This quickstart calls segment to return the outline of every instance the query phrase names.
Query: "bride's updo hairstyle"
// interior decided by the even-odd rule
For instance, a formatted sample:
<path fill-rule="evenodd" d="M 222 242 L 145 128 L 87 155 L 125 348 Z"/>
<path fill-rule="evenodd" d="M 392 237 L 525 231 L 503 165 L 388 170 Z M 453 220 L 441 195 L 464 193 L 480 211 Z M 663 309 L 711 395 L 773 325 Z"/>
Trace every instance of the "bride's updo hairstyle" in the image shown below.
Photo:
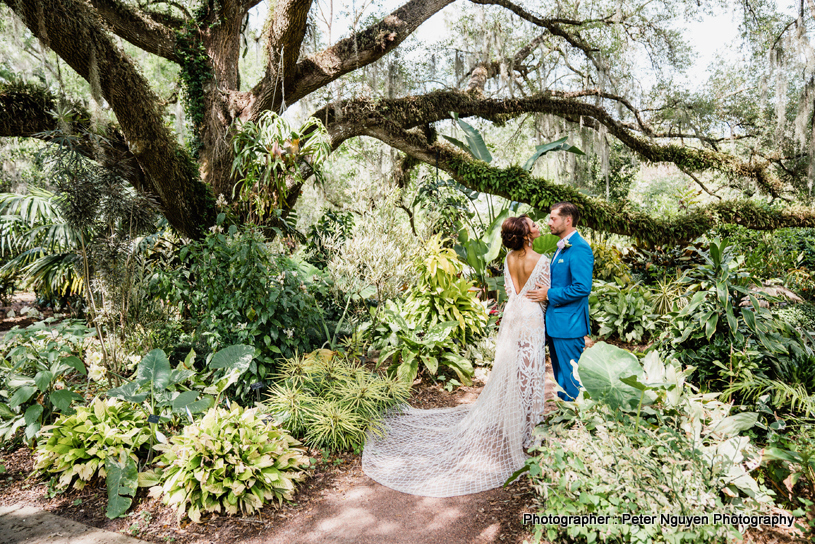
<path fill-rule="evenodd" d="M 520 250 L 524 248 L 527 238 L 530 233 L 530 229 L 527 221 L 528 217 L 525 213 L 519 216 L 507 218 L 502 224 L 502 230 L 501 232 L 503 244 L 508 248 L 512 250 Z"/>

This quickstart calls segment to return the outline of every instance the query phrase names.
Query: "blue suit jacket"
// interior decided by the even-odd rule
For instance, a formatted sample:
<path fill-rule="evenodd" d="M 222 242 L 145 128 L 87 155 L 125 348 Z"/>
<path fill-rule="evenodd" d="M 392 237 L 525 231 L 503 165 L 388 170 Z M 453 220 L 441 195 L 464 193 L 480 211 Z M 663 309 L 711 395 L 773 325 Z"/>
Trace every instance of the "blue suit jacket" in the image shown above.
<path fill-rule="evenodd" d="M 550 279 L 551 285 L 548 291 L 549 301 L 545 315 L 547 336 L 554 338 L 582 338 L 590 333 L 590 323 L 588 297 L 591 290 L 594 259 L 591 247 L 576 231 L 569 239 L 571 246 L 560 252 L 550 265 Z"/>

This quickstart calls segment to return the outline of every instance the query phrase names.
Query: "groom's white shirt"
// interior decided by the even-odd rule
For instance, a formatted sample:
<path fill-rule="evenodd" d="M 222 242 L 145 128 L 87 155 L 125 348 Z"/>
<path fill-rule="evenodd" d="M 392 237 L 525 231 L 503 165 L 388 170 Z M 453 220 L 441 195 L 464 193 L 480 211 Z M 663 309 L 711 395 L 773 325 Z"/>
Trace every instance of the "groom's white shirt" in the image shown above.
<path fill-rule="evenodd" d="M 554 263 L 558 262 L 556 260 L 559 255 L 561 251 L 560 248 L 558 248 L 553 258 L 552 262 Z M 567 241 L 576 233 L 577 233 L 577 230 L 575 230 L 568 235 L 562 240 Z"/>

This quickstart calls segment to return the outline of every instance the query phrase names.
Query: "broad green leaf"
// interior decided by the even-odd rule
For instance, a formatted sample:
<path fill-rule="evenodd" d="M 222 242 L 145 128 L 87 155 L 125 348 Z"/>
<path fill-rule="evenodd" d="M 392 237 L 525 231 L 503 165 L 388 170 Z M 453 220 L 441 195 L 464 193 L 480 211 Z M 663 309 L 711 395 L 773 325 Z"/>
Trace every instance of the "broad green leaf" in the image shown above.
<path fill-rule="evenodd" d="M 185 358 L 182 364 L 184 369 L 193 369 L 196 353 L 192 348 Z"/>
<path fill-rule="evenodd" d="M 38 421 L 34 421 L 26 426 L 25 433 L 26 440 L 30 440 L 34 438 L 41 428 L 41 423 Z"/>
<path fill-rule="evenodd" d="M 162 482 L 160 478 L 152 469 L 147 471 L 138 473 L 137 481 L 138 487 L 152 487 L 157 485 Z"/>
<path fill-rule="evenodd" d="M 492 223 L 487 228 L 481 239 L 487 247 L 487 251 L 483 258 L 485 263 L 488 264 L 495 260 L 500 252 L 502 246 L 501 229 L 504 220 L 509 217 L 509 209 L 503 209 L 498 215 Z"/>
<path fill-rule="evenodd" d="M 162 349 L 154 349 L 142 358 L 138 366 L 138 380 L 147 380 L 147 382 L 152 382 L 152 388 L 155 390 L 163 390 L 170 384 L 171 367 L 166 355 Z"/>
<path fill-rule="evenodd" d="M 132 503 L 133 497 L 138 486 L 138 469 L 133 459 L 123 453 L 120 459 L 114 459 L 112 455 L 105 458 L 105 468 L 107 475 L 108 503 L 106 515 L 109 519 L 114 519 L 126 513 Z"/>
<path fill-rule="evenodd" d="M 32 386 L 23 386 L 16 390 L 9 400 L 9 407 L 13 409 L 28 401 L 36 392 L 38 390 Z"/>
<path fill-rule="evenodd" d="M 488 150 L 481 134 L 473 127 L 460 119 L 457 113 L 451 112 L 451 114 L 458 124 L 460 128 L 464 131 L 468 146 L 471 154 L 476 158 L 488 163 L 492 162 L 492 156 Z"/>
<path fill-rule="evenodd" d="M 25 424 L 29 425 L 34 422 L 38 421 L 43 412 L 43 406 L 39 404 L 34 404 L 29 406 L 24 415 Z"/>
<path fill-rule="evenodd" d="M 54 376 L 52 372 L 47 370 L 44 370 L 37 373 L 34 378 L 34 381 L 39 391 L 43 392 L 47 391 L 49 387 Z"/>
<path fill-rule="evenodd" d="M 719 317 L 718 313 L 712 313 L 705 321 L 705 333 L 708 340 L 710 340 L 713 334 L 715 333 Z"/>
<path fill-rule="evenodd" d="M 461 149 L 474 157 L 476 156 L 472 151 L 468 145 L 453 137 L 445 135 L 441 135 L 446 139 Z"/>
<path fill-rule="evenodd" d="M 7 420 L 13 418 L 17 416 L 9 407 L 6 403 L 0 403 L 0 418 Z"/>
<path fill-rule="evenodd" d="M 210 367 L 216 369 L 220 368 L 235 369 L 242 373 L 248 369 L 251 362 L 254 357 L 255 348 L 248 345 L 239 344 L 230 346 L 219 351 L 214 354 L 210 363 Z"/>
<path fill-rule="evenodd" d="M 533 241 L 533 250 L 538 253 L 544 255 L 553 255 L 557 248 L 557 243 L 559 240 L 558 236 L 550 234 L 542 235 Z"/>
<path fill-rule="evenodd" d="M 424 343 L 437 342 L 441 342 L 447 338 L 452 330 L 458 327 L 458 321 L 444 321 L 432 327 L 425 332 Z"/>
<path fill-rule="evenodd" d="M 69 356 L 61 359 L 61 363 L 73 368 L 78 372 L 83 375 L 87 375 L 87 371 L 85 366 L 82 360 L 75 356 Z"/>
<path fill-rule="evenodd" d="M 744 318 L 745 322 L 752 332 L 758 333 L 758 329 L 755 317 L 755 314 L 751 310 L 744 308 L 742 311 L 742 315 Z"/>
<path fill-rule="evenodd" d="M 187 391 L 178 395 L 172 402 L 172 408 L 173 412 L 184 412 L 187 406 L 194 402 L 198 400 L 199 395 L 198 391 Z"/>
<path fill-rule="evenodd" d="M 82 400 L 83 397 L 67 389 L 52 391 L 49 398 L 56 411 L 63 412 L 69 412 L 71 404 L 73 400 Z"/>
<path fill-rule="evenodd" d="M 633 407 L 638 405 L 641 396 L 640 391 L 622 382 L 621 378 L 634 375 L 638 378 L 642 376 L 643 370 L 635 356 L 627 351 L 602 342 L 598 342 L 590 348 L 584 351 L 578 363 L 578 374 L 580 381 L 592 398 L 607 403 L 612 409 Z"/>
<path fill-rule="evenodd" d="M 119 398 L 137 404 L 143 402 L 147 397 L 149 393 L 147 392 L 139 392 L 145 384 L 147 384 L 149 380 L 146 378 L 141 378 L 123 385 L 117 388 L 111 389 L 107 392 L 108 397 L 115 398 Z"/>
<path fill-rule="evenodd" d="M 586 155 L 583 151 L 578 148 L 567 143 L 567 137 L 563 137 L 563 138 L 547 144 L 536 146 L 536 151 L 526 162 L 523 167 L 526 171 L 531 171 L 534 165 L 539 158 L 548 152 L 561 150 L 579 155 Z"/>
<path fill-rule="evenodd" d="M 200 399 L 187 405 L 186 408 L 191 414 L 199 413 L 205 411 L 211 407 L 214 403 L 214 399 L 209 396 L 205 396 Z"/>

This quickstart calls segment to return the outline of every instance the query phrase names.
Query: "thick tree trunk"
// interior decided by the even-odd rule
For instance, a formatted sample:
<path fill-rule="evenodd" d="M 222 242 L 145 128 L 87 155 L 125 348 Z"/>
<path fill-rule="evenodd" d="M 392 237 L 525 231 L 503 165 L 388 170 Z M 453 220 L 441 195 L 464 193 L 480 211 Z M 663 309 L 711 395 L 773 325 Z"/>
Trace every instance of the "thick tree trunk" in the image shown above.
<path fill-rule="evenodd" d="M 24 2 L 3 0 L 20 17 L 33 34 L 50 47 L 82 77 L 89 81 L 94 94 L 99 93 L 98 100 L 105 99 L 116 116 L 131 152 L 158 195 L 164 213 L 170 223 L 182 234 L 195 237 L 200 236 L 202 229 L 213 222 L 215 214 L 214 201 L 208 188 L 200 182 L 197 166 L 180 146 L 164 124 L 158 98 L 140 72 L 102 29 L 95 24 L 97 17 L 89 5 L 75 0 L 36 0 Z"/>

